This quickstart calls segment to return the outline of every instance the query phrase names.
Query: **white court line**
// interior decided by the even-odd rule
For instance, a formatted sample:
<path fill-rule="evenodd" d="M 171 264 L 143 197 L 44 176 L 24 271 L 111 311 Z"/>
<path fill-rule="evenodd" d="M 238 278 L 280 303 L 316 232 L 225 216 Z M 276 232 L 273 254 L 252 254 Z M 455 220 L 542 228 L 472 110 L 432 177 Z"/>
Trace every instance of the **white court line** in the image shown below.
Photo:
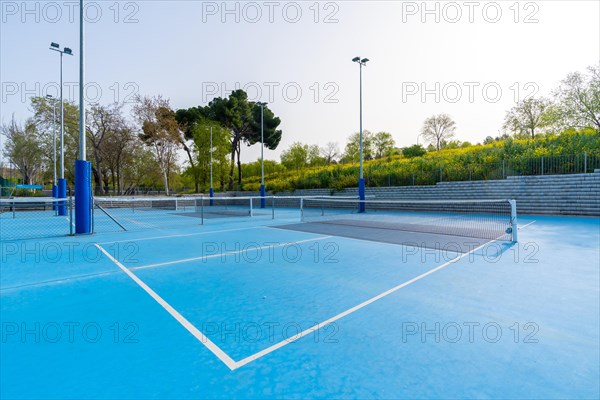
<path fill-rule="evenodd" d="M 236 362 L 232 359 L 222 350 L 209 339 L 168 303 L 163 299 L 139 278 L 125 267 L 98 244 L 94 245 L 107 257 L 112 261 L 126 274 L 145 291 L 175 319 L 187 330 L 228 367 L 232 370 L 236 368 Z"/>
<path fill-rule="evenodd" d="M 315 241 L 325 240 L 330 238 L 333 236 L 320 236 L 320 237 L 302 240 L 300 241 L 290 242 L 275 244 L 267 246 L 255 247 L 239 250 L 196 257 L 185 259 L 153 264 L 143 266 L 135 267 L 131 267 L 130 270 L 138 270 L 158 267 L 162 266 L 171 265 L 190 262 L 199 260 L 203 260 L 220 257 L 228 255 L 240 254 L 240 253 L 248 251 L 257 251 L 265 249 L 275 248 L 292 245 Z"/>
<path fill-rule="evenodd" d="M 414 278 L 386 291 L 335 316 L 330 318 L 323 322 L 319 323 L 295 336 L 282 341 L 240 361 L 236 362 L 236 369 L 260 358 L 288 344 L 296 341 L 305 336 L 363 308 L 393 293 L 438 271 L 454 263 L 476 251 L 498 240 L 496 239 L 488 242 L 439 266 L 428 271 Z"/>
<path fill-rule="evenodd" d="M 527 224 L 522 226 L 518 226 L 518 229 L 523 229 L 531 225 L 536 222 L 535 220 Z"/>
<path fill-rule="evenodd" d="M 241 360 L 236 362 L 208 338 L 156 293 L 139 278 L 115 259 L 105 250 L 98 244 L 95 245 L 111 260 L 164 308 L 187 330 L 193 335 L 224 363 L 230 370 L 234 370 L 250 363 L 301 338 L 365 307 L 448 266 L 464 258 L 486 246 L 499 240 L 495 239 L 484 244 L 420 275 L 390 289 L 345 311 L 330 318 L 309 328 L 295 336 L 284 340 L 263 350 Z"/>
<path fill-rule="evenodd" d="M 208 231 L 199 232 L 188 234 L 181 234 L 160 236 L 144 238 L 132 238 L 128 240 L 110 241 L 98 243 L 101 245 L 104 245 L 118 243 L 126 243 L 134 241 L 144 241 L 164 239 L 170 238 L 185 237 L 194 236 L 205 235 L 213 233 L 219 233 L 237 231 L 256 229 L 262 229 L 267 227 L 261 226 L 254 227 L 249 227 L 229 229 L 224 230 Z"/>

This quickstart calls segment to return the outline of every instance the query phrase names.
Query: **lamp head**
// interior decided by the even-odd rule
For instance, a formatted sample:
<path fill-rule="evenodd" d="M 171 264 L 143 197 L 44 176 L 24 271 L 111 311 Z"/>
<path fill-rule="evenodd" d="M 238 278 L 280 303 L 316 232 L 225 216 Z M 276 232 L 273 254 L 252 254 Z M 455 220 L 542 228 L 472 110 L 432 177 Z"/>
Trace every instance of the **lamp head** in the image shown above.
<path fill-rule="evenodd" d="M 363 58 L 361 61 L 361 63 L 365 64 L 370 60 L 367 58 Z"/>
<path fill-rule="evenodd" d="M 52 42 L 51 45 L 52 48 L 54 48 L 58 49 L 60 47 L 58 43 Z"/>
<path fill-rule="evenodd" d="M 354 62 L 360 62 L 360 57 L 356 57 L 351 60 Z"/>
<path fill-rule="evenodd" d="M 70 55 L 72 55 L 72 50 L 70 48 L 66 48 L 65 46 L 64 51 L 64 53 Z"/>

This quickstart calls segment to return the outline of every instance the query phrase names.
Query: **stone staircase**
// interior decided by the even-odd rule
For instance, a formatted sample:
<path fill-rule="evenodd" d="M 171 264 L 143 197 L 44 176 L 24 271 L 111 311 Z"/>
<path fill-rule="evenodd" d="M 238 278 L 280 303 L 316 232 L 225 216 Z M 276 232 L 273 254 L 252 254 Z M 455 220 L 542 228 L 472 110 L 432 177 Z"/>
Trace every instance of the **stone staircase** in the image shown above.
<path fill-rule="evenodd" d="M 519 213 L 526 214 L 600 216 L 600 170 L 593 173 L 583 174 L 532 176 L 516 176 L 501 180 L 454 182 L 442 182 L 432 186 L 415 186 L 393 187 L 367 188 L 366 192 L 367 196 L 385 199 L 429 200 L 500 199 L 516 199 Z M 298 191 L 287 193 L 277 193 L 278 196 L 289 195 L 301 196 L 320 195 L 331 195 L 331 189 L 315 189 Z M 342 191 L 333 193 L 339 196 L 358 196 L 358 188 L 348 188 Z M 258 193 L 239 192 L 235 195 L 258 195 Z"/>

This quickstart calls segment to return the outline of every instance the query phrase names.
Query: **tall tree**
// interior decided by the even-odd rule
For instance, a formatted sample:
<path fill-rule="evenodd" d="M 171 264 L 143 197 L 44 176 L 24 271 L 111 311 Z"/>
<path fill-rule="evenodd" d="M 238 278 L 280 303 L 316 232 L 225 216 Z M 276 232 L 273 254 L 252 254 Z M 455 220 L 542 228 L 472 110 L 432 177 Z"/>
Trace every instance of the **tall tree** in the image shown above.
<path fill-rule="evenodd" d="M 227 176 L 229 164 L 226 157 L 230 154 L 230 140 L 229 131 L 214 121 L 203 119 L 193 125 L 192 134 L 197 153 L 197 161 L 195 174 L 203 185 L 208 189 L 210 181 L 210 168 L 212 159 L 214 186 L 224 190 L 226 176 Z M 212 141 L 211 138 L 211 127 L 212 129 Z"/>
<path fill-rule="evenodd" d="M 308 165 L 309 163 L 309 146 L 300 142 L 294 142 L 290 147 L 282 152 L 280 158 L 281 158 L 281 162 L 285 167 L 289 169 L 293 169 L 297 170 Z"/>
<path fill-rule="evenodd" d="M 136 118 L 140 124 L 142 132 L 140 137 L 144 143 L 152 148 L 161 170 L 166 194 L 169 195 L 169 180 L 172 169 L 175 167 L 177 157 L 176 152 L 177 148 L 180 144 L 180 130 L 175 115 L 174 111 L 170 108 L 168 100 L 163 99 L 160 95 L 156 97 L 139 97 L 133 109 Z"/>
<path fill-rule="evenodd" d="M 36 127 L 32 120 L 27 121 L 25 127 L 19 126 L 13 118 L 9 124 L 3 125 L 1 131 L 7 138 L 5 145 L 4 153 L 8 158 L 18 169 L 25 184 L 31 184 L 38 173 L 42 170 L 44 157 L 43 152 Z"/>
<path fill-rule="evenodd" d="M 31 97 L 31 109 L 33 113 L 32 120 L 36 127 L 46 163 L 49 167 L 47 172 L 50 177 L 50 171 L 53 160 L 53 131 L 56 122 L 57 150 L 57 169 L 60 162 L 60 118 L 59 111 L 60 103 L 56 103 L 57 115 L 54 121 L 53 103 L 45 97 Z M 64 147 L 65 155 L 64 159 L 65 173 L 65 177 L 72 182 L 74 178 L 74 162 L 77 158 L 78 153 L 79 133 L 79 116 L 78 107 L 72 103 L 64 102 L 64 134 L 65 140 Z"/>
<path fill-rule="evenodd" d="M 378 159 L 390 154 L 394 150 L 395 142 L 391 134 L 387 132 L 377 132 L 373 137 L 372 144 L 373 142 L 373 149 L 375 157 Z"/>
<path fill-rule="evenodd" d="M 86 131 L 87 141 L 94 160 L 92 170 L 96 184 L 96 194 L 100 195 L 104 194 L 104 184 L 109 178 L 105 170 L 104 159 L 111 154 L 107 154 L 108 150 L 120 151 L 113 146 L 108 146 L 107 142 L 111 140 L 111 136 L 115 136 L 126 124 L 122 111 L 122 105 L 115 103 L 107 106 L 97 105 L 93 105 L 86 115 L 87 117 Z"/>
<path fill-rule="evenodd" d="M 512 132 L 515 134 L 525 134 L 534 138 L 537 131 L 552 125 L 552 104 L 549 99 L 541 98 L 529 98 L 518 103 L 517 105 L 507 112 L 503 126 L 503 130 Z"/>
<path fill-rule="evenodd" d="M 351 162 L 358 162 L 360 154 L 360 133 L 356 132 L 350 136 L 346 145 L 344 155 L 344 161 Z M 363 130 L 363 157 L 365 160 L 369 160 L 373 158 L 373 134 L 367 130 Z"/>
<path fill-rule="evenodd" d="M 588 73 L 584 74 L 577 72 L 569 74 L 560 84 L 554 93 L 557 100 L 560 120 L 562 128 L 582 128 L 591 127 L 596 129 L 600 134 L 600 64 L 588 67 Z"/>
<path fill-rule="evenodd" d="M 427 118 L 424 122 L 421 132 L 421 135 L 439 151 L 443 141 L 447 142 L 455 136 L 456 124 L 448 114 L 440 114 Z"/>
<path fill-rule="evenodd" d="M 336 142 L 328 142 L 325 146 L 320 149 L 320 153 L 321 155 L 324 159 L 326 163 L 326 164 L 330 164 L 336 161 L 337 159 L 340 155 L 339 144 Z"/>
<path fill-rule="evenodd" d="M 229 188 L 233 190 L 235 165 L 237 164 L 238 174 L 238 184 L 242 184 L 241 146 L 245 143 L 248 147 L 261 141 L 261 107 L 257 104 L 249 101 L 246 92 L 242 90 L 235 90 L 226 98 L 215 98 L 206 107 L 198 107 L 178 112 L 178 118 L 180 122 L 185 122 L 188 127 L 202 118 L 212 120 L 224 127 L 230 132 L 230 140 L 231 144 L 230 155 L 231 161 L 229 179 Z M 270 149 L 276 149 L 283 133 L 277 129 L 281 122 L 268 107 L 264 107 L 264 146 Z"/>

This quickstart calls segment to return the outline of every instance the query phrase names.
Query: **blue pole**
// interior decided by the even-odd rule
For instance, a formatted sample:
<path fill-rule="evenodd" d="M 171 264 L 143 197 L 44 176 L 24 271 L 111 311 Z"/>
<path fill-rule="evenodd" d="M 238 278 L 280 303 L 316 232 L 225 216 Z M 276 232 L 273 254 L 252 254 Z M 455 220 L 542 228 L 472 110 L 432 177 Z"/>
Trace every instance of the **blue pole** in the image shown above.
<path fill-rule="evenodd" d="M 213 202 L 214 192 L 213 188 L 211 187 L 209 191 L 210 201 L 210 206 L 213 206 Z"/>
<path fill-rule="evenodd" d="M 92 209 L 91 198 L 91 162 L 80 160 L 75 160 L 75 179 L 76 183 L 75 188 L 75 198 L 76 200 L 75 215 L 76 234 L 91 234 L 91 213 Z"/>
<path fill-rule="evenodd" d="M 260 187 L 260 191 L 261 201 L 260 199 L 261 208 L 265 208 L 266 204 L 266 197 L 265 199 L 266 194 L 265 185 L 263 184 L 262 183 Z"/>
<path fill-rule="evenodd" d="M 85 38 L 84 31 L 85 26 L 84 15 L 84 1 L 79 0 L 80 22 L 80 60 L 79 83 L 79 159 L 75 161 L 75 224 L 76 234 L 91 234 L 91 215 L 92 211 L 91 194 L 91 163 L 86 160 L 86 126 L 84 88 L 85 84 L 84 63 Z"/>

